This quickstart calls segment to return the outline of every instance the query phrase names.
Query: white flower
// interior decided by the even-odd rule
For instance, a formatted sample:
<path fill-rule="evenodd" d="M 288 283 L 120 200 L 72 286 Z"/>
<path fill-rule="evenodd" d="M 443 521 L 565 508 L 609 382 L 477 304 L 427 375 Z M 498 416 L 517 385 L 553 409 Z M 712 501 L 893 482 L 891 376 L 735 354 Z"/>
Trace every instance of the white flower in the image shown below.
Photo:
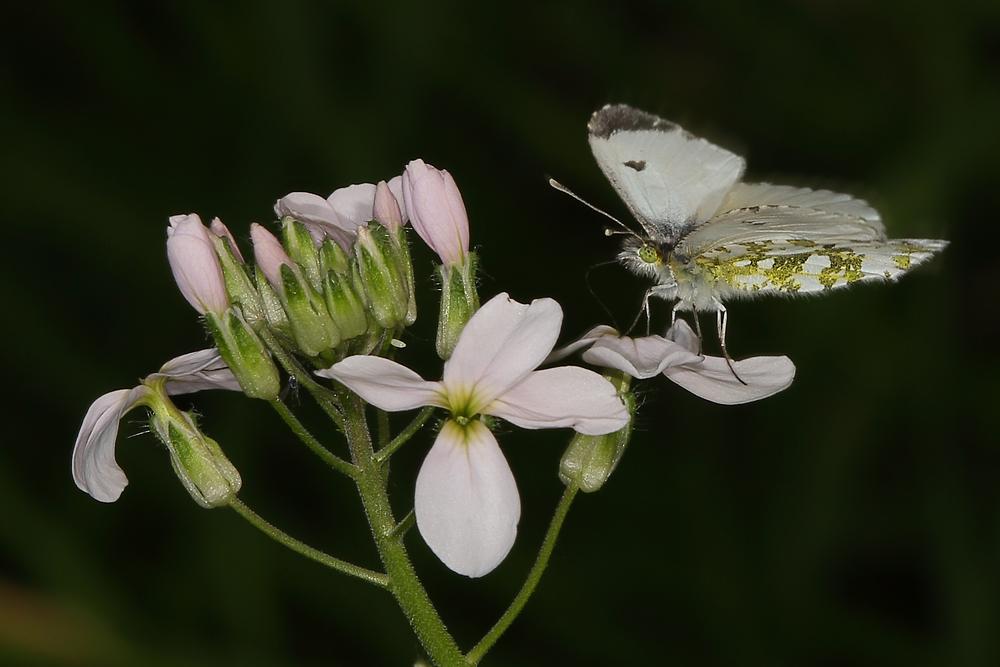
<path fill-rule="evenodd" d="M 402 411 L 433 404 L 451 412 L 421 467 L 416 484 L 415 510 L 418 529 L 434 553 L 453 571 L 475 578 L 494 570 L 513 546 L 521 507 L 515 480 L 493 434 L 477 416 L 492 415 L 529 429 L 567 427 L 586 434 L 606 434 L 623 428 L 629 416 L 613 385 L 596 373 L 579 367 L 562 367 L 536 371 L 556 341 L 563 316 L 560 306 L 552 299 L 539 299 L 526 306 L 501 293 L 485 304 L 467 323 L 449 360 L 445 363 L 442 381 L 430 382 L 395 361 L 373 356 L 352 356 L 317 374 L 338 380 L 371 404 L 388 411 Z"/>
<path fill-rule="evenodd" d="M 100 397 L 90 406 L 77 437 L 72 458 L 72 470 L 74 481 L 79 488 L 101 502 L 115 502 L 129 482 L 115 459 L 115 444 L 120 420 L 127 412 L 145 403 L 152 390 L 145 383 L 133 388 L 113 391 Z M 167 394 L 174 395 L 197 392 L 206 389 L 240 390 L 238 382 L 222 360 L 217 350 L 213 348 L 183 355 L 167 362 L 159 371 L 147 377 L 145 381 L 164 379 Z"/>
<path fill-rule="evenodd" d="M 696 395 L 712 402 L 729 405 L 745 403 L 769 397 L 787 388 L 791 384 L 795 374 L 795 366 L 787 356 L 764 356 L 735 361 L 731 370 L 725 358 L 699 354 L 699 338 L 684 320 L 678 320 L 668 331 L 666 337 L 656 336 L 633 338 L 619 335 L 613 328 L 605 326 L 596 327 L 576 341 L 550 355 L 547 361 L 554 361 L 582 348 L 587 348 L 582 356 L 585 361 L 595 365 L 619 370 L 635 378 L 644 379 L 660 374 Z"/>

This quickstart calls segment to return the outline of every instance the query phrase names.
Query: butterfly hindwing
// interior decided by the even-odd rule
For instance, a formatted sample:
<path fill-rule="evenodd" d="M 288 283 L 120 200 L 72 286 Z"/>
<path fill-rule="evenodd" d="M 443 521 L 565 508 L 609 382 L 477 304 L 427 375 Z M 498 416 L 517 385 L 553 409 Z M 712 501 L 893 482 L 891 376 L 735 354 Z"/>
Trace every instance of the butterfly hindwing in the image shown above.
<path fill-rule="evenodd" d="M 845 194 L 787 186 L 738 183 L 728 193 L 719 210 L 709 221 L 695 228 L 681 239 L 677 247 L 677 253 L 683 256 L 694 256 L 705 250 L 722 245 L 744 242 L 770 242 L 780 243 L 795 239 L 812 241 L 819 244 L 885 241 L 885 230 L 878 213 L 865 202 Z"/>
<path fill-rule="evenodd" d="M 800 294 L 825 291 L 864 281 L 879 281 L 894 280 L 910 269 L 928 260 L 947 245 L 944 241 L 924 239 L 897 239 L 893 240 L 822 243 L 803 238 L 798 239 L 745 241 L 720 245 L 693 256 L 690 260 L 691 272 L 718 294 L 730 297 L 775 294 Z"/>
<path fill-rule="evenodd" d="M 726 194 L 739 179 L 745 166 L 742 158 L 703 139 L 695 137 L 675 124 L 653 115 L 624 105 L 608 105 L 594 114 L 588 126 L 590 146 L 601 169 L 650 237 L 663 241 L 675 241 L 686 228 L 705 221 L 716 211 Z"/>

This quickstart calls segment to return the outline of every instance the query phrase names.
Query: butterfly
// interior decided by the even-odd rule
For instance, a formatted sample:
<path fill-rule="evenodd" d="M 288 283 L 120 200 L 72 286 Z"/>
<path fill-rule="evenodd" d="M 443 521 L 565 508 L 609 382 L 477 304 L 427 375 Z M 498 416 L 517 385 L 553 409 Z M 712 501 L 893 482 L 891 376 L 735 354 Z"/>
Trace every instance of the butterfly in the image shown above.
<path fill-rule="evenodd" d="M 772 295 L 818 294 L 861 282 L 892 281 L 947 247 L 947 241 L 932 239 L 888 239 L 879 214 L 864 201 L 846 194 L 790 186 L 742 182 L 745 159 L 692 134 L 670 121 L 626 105 L 608 105 L 594 113 L 588 125 L 589 143 L 599 166 L 642 228 L 641 235 L 606 213 L 625 229 L 626 239 L 617 258 L 628 270 L 655 281 L 643 300 L 647 321 L 650 296 L 674 302 L 673 318 L 679 310 L 698 312 L 716 312 L 720 343 L 725 356 L 726 300 Z M 559 183 L 550 181 L 554 187 L 583 201 Z"/>

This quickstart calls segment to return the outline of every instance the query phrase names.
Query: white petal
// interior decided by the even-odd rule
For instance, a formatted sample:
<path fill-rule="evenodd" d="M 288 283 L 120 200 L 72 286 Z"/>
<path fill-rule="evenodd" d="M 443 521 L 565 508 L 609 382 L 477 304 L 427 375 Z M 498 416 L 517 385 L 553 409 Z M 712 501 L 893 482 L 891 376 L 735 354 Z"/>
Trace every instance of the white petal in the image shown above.
<path fill-rule="evenodd" d="M 493 434 L 479 421 L 473 421 L 464 428 L 449 420 L 443 427 L 420 469 L 416 483 L 415 512 L 418 530 L 432 551 L 453 571 L 471 577 L 480 577 L 490 572 L 504 559 L 514 543 L 520 514 L 520 502 L 515 480 Z"/>
<path fill-rule="evenodd" d="M 115 502 L 129 482 L 115 459 L 115 445 L 120 418 L 137 404 L 149 390 L 141 385 L 135 388 L 113 391 L 98 398 L 89 408 L 76 440 L 72 458 L 72 470 L 74 481 L 79 488 L 100 502 Z"/>
<path fill-rule="evenodd" d="M 171 360 L 164 364 L 158 372 L 149 378 L 161 376 L 167 379 L 165 387 L 168 394 L 173 395 L 190 393 L 210 389 L 241 390 L 238 381 L 223 360 L 215 347 L 186 354 Z"/>
<path fill-rule="evenodd" d="M 590 346 L 601 338 L 606 336 L 619 337 L 618 331 L 612 327 L 607 325 L 598 325 L 590 330 L 574 341 L 560 348 L 555 349 L 545 360 L 543 364 L 550 364 L 560 360 L 574 353 L 579 350 Z"/>
<path fill-rule="evenodd" d="M 699 355 L 694 354 L 680 344 L 659 336 L 649 336 L 635 339 L 627 337 L 603 337 L 582 354 L 583 359 L 591 364 L 620 370 L 635 378 L 642 379 L 653 377 L 669 367 L 697 362 L 703 358 Z"/>
<path fill-rule="evenodd" d="M 679 319 L 666 331 L 666 338 L 675 342 L 681 345 L 694 354 L 699 354 L 700 350 L 700 339 L 687 322 L 683 319 Z"/>
<path fill-rule="evenodd" d="M 518 426 L 529 429 L 570 427 L 584 434 L 597 435 L 614 432 L 624 427 L 628 421 L 628 412 L 612 383 L 597 373 L 578 367 L 568 366 L 532 372 L 524 380 L 506 392 L 487 408 L 487 413 L 504 419 Z"/>
<path fill-rule="evenodd" d="M 330 206 L 340 217 L 342 221 L 355 228 L 368 223 L 372 218 L 372 211 L 376 188 L 374 184 L 364 183 L 349 186 L 335 190 L 327 199 Z"/>
<path fill-rule="evenodd" d="M 353 243 L 355 225 L 342 219 L 326 199 L 318 195 L 301 192 L 293 192 L 280 199 L 275 203 L 274 210 L 278 217 L 291 216 L 306 225 L 316 241 L 321 242 L 324 236 L 328 236 L 346 249 Z"/>
<path fill-rule="evenodd" d="M 381 357 L 365 355 L 355 355 L 338 362 L 328 369 L 317 371 L 317 375 L 337 380 L 356 393 L 367 402 L 387 411 L 402 411 L 430 405 L 445 407 L 441 383 L 425 381 L 417 373 L 398 363 Z"/>
<path fill-rule="evenodd" d="M 747 384 L 743 384 L 733 375 L 724 358 L 706 356 L 702 362 L 692 365 L 669 368 L 664 371 L 666 377 L 699 397 L 717 403 L 731 405 L 759 400 L 775 394 L 789 387 L 795 375 L 795 366 L 788 357 L 756 357 L 734 362 L 735 371 Z"/>
<path fill-rule="evenodd" d="M 482 408 L 524 378 L 542 362 L 554 346 L 562 320 L 562 309 L 553 299 L 538 299 L 527 305 L 514 301 L 505 293 L 501 293 L 482 306 L 467 323 L 459 338 L 454 351 L 444 368 L 444 384 L 452 396 L 474 392 L 475 407 Z"/>

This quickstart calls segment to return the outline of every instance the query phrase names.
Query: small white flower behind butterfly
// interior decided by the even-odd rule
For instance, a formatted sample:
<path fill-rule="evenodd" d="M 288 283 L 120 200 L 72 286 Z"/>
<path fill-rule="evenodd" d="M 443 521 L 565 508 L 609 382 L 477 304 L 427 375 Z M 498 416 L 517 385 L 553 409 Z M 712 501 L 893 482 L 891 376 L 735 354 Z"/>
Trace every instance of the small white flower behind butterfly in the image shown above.
<path fill-rule="evenodd" d="M 620 335 L 614 328 L 604 325 L 596 327 L 577 340 L 553 353 L 547 360 L 551 363 L 583 348 L 582 359 L 596 366 L 616 369 L 636 379 L 648 379 L 660 374 L 699 397 L 718 404 L 731 405 L 746 403 L 769 397 L 789 387 L 795 377 L 795 366 L 787 356 L 760 356 L 732 362 L 731 368 L 725 358 L 699 354 L 700 340 L 685 320 L 678 319 L 664 336 L 650 336 L 635 338 Z"/>
<path fill-rule="evenodd" d="M 371 404 L 388 411 L 402 411 L 424 406 L 438 406 L 450 413 L 422 465 L 416 483 L 414 508 L 418 530 L 432 551 L 453 571 L 475 578 L 489 573 L 505 558 L 514 542 L 520 514 L 520 502 L 515 480 L 494 436 L 479 416 L 491 415 L 527 429 L 572 428 L 583 434 L 600 435 L 614 432 L 627 425 L 629 413 L 613 385 L 595 372 L 574 366 L 537 370 L 556 342 L 562 319 L 562 308 L 553 299 L 541 299 L 522 305 L 502 293 L 483 305 L 466 324 L 444 369 L 442 381 L 428 381 L 399 363 L 377 356 L 351 356 L 316 374 L 337 380 Z"/>

